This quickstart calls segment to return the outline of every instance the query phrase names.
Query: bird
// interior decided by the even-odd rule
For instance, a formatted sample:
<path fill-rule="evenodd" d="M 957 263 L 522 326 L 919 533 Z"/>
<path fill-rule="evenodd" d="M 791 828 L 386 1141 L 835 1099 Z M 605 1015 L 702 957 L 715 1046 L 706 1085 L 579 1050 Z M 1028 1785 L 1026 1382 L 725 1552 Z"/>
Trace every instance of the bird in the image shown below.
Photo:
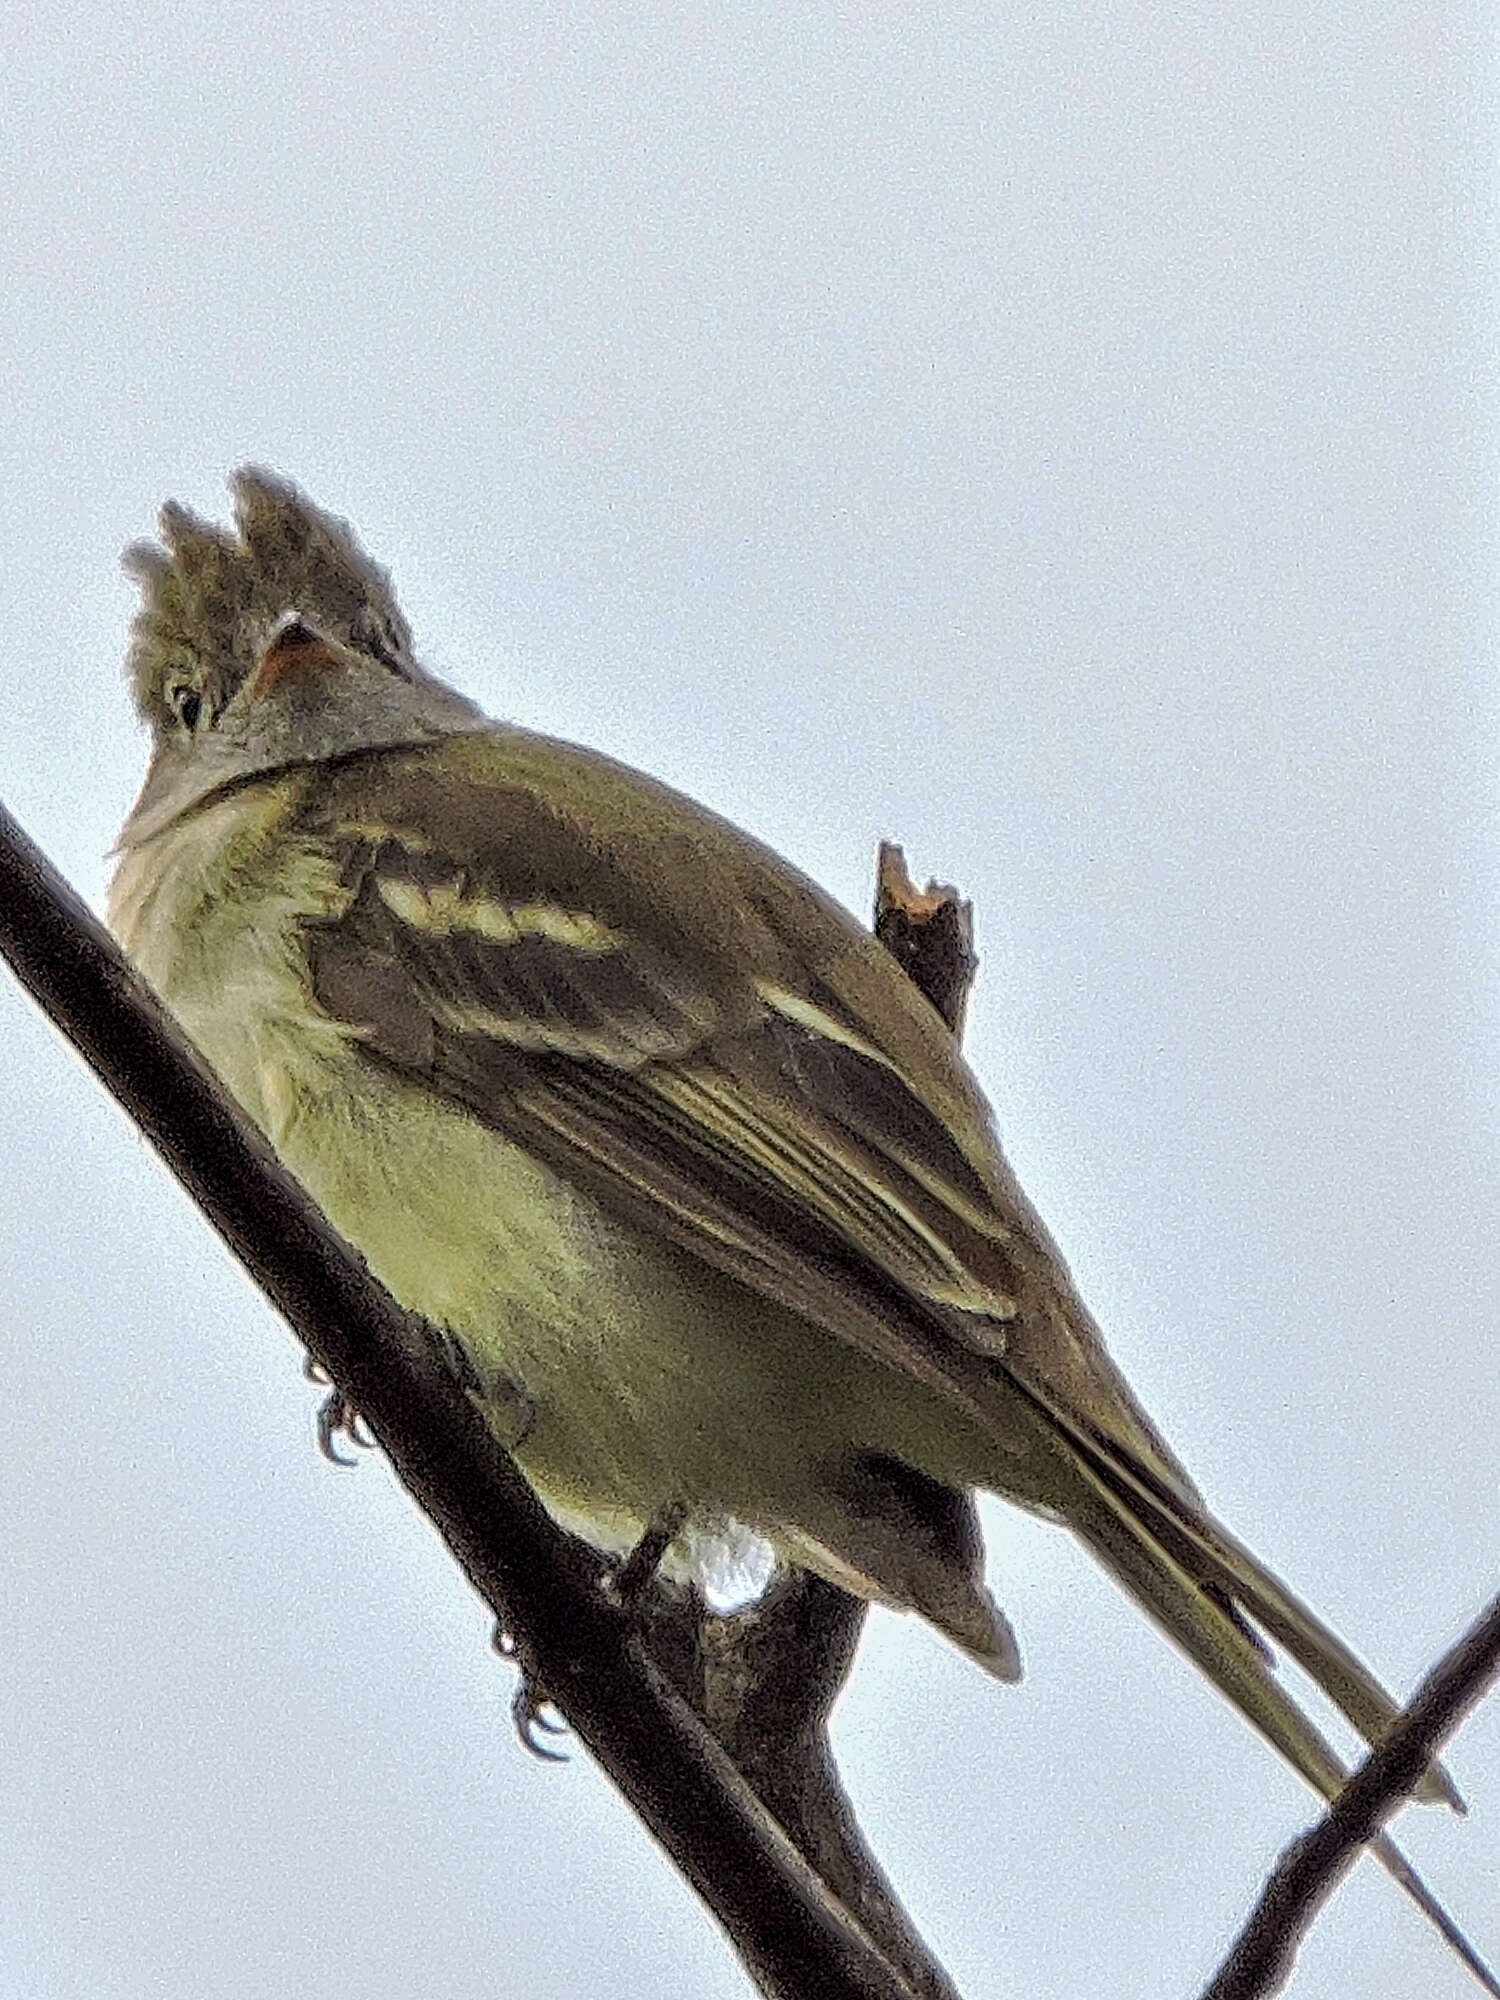
<path fill-rule="evenodd" d="M 277 474 L 251 465 L 231 474 L 232 529 L 169 502 L 125 563 L 141 588 L 127 675 L 152 747 L 145 783 L 120 835 L 108 903 L 111 929 L 247 1114 L 396 1299 L 442 1329 L 486 1420 L 558 1521 L 607 1550 L 624 1552 L 655 1532 L 678 1560 L 738 1529 L 856 1595 L 921 1616 L 1000 1682 L 1020 1677 L 1018 1638 L 986 1583 L 976 1495 L 987 1491 L 1069 1529 L 1242 1715 L 1325 1800 L 1345 1783 L 1342 1761 L 1274 1675 L 1273 1648 L 1288 1653 L 1369 1744 L 1380 1744 L 1400 1709 L 1358 1657 L 1220 1522 L 1113 1362 L 1060 1252 L 1005 1159 L 988 1105 L 949 1027 L 864 925 L 779 855 L 697 803 L 601 753 L 492 719 L 421 664 L 389 578 L 342 521 Z M 1430 1897 L 1383 1835 L 1379 1857 L 1431 1915 Z M 1436 1764 L 1418 1796 L 1461 1803 Z"/>

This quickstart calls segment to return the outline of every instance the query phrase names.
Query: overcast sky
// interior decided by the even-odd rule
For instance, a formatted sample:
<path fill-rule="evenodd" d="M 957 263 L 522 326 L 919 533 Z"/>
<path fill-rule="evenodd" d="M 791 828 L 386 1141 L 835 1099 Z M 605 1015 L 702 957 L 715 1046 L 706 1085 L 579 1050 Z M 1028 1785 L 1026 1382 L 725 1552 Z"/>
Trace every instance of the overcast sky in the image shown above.
<path fill-rule="evenodd" d="M 727 810 L 861 909 L 879 836 L 974 897 L 983 962 L 968 1044 L 1020 1173 L 1065 1247 L 1125 1369 L 1224 1517 L 1402 1690 L 1500 1585 L 1496 570 L 1495 85 L 1490 8 L 1243 3 L 567 8 L 51 1 L 0 22 L 0 588 L 11 663 L 0 708 L 0 793 L 92 900 L 144 761 L 119 674 L 132 598 L 116 559 L 168 494 L 221 515 L 224 471 L 249 457 L 293 475 L 392 566 L 426 658 L 497 712 L 610 749 Z M 547 1770 L 516 1748 L 484 1616 L 377 1460 L 338 1475 L 318 1460 L 296 1347 L 82 1067 L 0 977 L 0 1654 L 0 2000 L 261 2000 L 280 1995 L 526 2000 L 747 1991 L 717 1933 L 585 1759 Z M 1311 1798 L 1063 1535 L 990 1507 L 993 1582 L 1021 1634 L 1027 1680 L 999 1689 L 909 1620 L 872 1618 L 836 1740 L 879 1852 L 966 1995 L 1190 2000 Z M 1454 2000 L 1472 1990 L 1398 1893 L 1365 1863 L 1316 1930 L 1293 2000 Z M 1470 1819 L 1412 1811 L 1400 1836 L 1478 1940 L 1500 1955 L 1500 1700 L 1452 1748 Z"/>

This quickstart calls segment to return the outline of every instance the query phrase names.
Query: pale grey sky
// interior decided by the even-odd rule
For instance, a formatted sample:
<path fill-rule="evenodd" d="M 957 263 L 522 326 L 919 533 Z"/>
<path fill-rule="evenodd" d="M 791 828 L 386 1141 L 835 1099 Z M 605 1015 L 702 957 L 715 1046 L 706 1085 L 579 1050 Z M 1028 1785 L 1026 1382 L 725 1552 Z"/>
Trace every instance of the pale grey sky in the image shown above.
<path fill-rule="evenodd" d="M 974 896 L 984 963 L 968 1042 L 1012 1154 L 1142 1395 L 1228 1521 L 1402 1689 L 1500 1584 L 1497 1073 L 1495 89 L 1490 8 L 1284 4 L 605 8 L 56 4 L 0 23 L 0 522 L 11 667 L 0 715 L 0 792 L 91 898 L 143 761 L 119 676 L 131 596 L 115 561 L 167 494 L 222 514 L 224 470 L 250 457 L 292 474 L 392 565 L 426 657 L 491 707 L 646 765 L 748 824 L 861 909 L 880 835 Z M 543 1770 L 511 1740 L 508 1679 L 454 1570 L 375 1461 L 339 1476 L 317 1459 L 295 1347 L 74 1059 L 0 978 L 0 1517 L 0 2000 L 419 2000 L 745 1992 L 710 1925 L 584 1760 Z M 1310 1798 L 1063 1536 L 991 1508 L 992 1572 L 1028 1662 L 1022 1688 L 997 1689 L 912 1623 L 877 1615 L 839 1717 L 838 1744 L 882 1855 L 967 1995 L 1192 1996 Z M 1395 1891 L 1367 1864 L 1317 1928 L 1293 2000 L 1456 2000 L 1471 1989 Z M 1500 1953 L 1500 1702 L 1454 1745 L 1470 1820 L 1409 1813 L 1401 1837 L 1479 1940 Z"/>

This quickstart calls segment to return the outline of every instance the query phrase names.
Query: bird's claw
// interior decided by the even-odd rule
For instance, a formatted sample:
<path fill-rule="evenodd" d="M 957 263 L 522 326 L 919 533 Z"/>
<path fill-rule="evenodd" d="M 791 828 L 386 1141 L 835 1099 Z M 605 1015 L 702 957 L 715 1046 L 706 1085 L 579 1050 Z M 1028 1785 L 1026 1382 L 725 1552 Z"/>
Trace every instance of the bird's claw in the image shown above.
<path fill-rule="evenodd" d="M 342 1435 L 357 1449 L 373 1448 L 375 1440 L 367 1433 L 355 1408 L 339 1390 L 332 1389 L 320 1407 L 316 1418 L 316 1432 L 319 1451 L 332 1464 L 343 1467 L 354 1466 L 356 1459 L 339 1451 L 335 1440 Z"/>
<path fill-rule="evenodd" d="M 538 1740 L 537 1731 L 557 1737 L 567 1733 L 567 1722 L 546 1712 L 553 1705 L 547 1692 L 522 1660 L 513 1636 L 503 1625 L 497 1625 L 492 1636 L 492 1647 L 499 1656 L 516 1665 L 521 1679 L 511 1703 L 511 1714 L 518 1738 L 524 1748 L 541 1761 L 570 1762 L 566 1753 Z"/>

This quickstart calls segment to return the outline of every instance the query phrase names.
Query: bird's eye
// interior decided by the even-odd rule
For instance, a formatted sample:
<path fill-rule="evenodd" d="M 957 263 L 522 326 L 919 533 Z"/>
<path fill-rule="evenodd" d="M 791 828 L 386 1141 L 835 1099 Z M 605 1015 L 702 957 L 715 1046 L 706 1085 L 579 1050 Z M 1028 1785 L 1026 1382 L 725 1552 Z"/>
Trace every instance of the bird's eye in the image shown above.
<path fill-rule="evenodd" d="M 190 680 L 183 679 L 169 682 L 164 689 L 164 699 L 178 725 L 189 734 L 195 731 L 202 716 L 204 704 L 201 690 Z"/>
<path fill-rule="evenodd" d="M 352 636 L 356 645 L 396 673 L 405 674 L 403 650 L 398 636 L 391 622 L 372 609 L 366 608 L 355 621 Z"/>

